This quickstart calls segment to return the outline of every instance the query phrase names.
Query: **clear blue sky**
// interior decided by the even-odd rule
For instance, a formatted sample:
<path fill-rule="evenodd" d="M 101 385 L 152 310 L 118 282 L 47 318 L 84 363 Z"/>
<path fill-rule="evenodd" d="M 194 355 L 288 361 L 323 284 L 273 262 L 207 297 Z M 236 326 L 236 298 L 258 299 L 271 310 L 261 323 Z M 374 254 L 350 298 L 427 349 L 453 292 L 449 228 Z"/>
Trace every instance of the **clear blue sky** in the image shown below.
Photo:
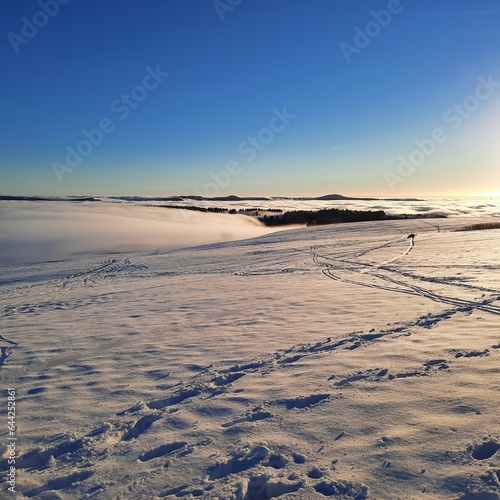
<path fill-rule="evenodd" d="M 63 0 L 28 1 L 3 0 L 0 21 L 1 93 L 0 194 L 114 194 L 167 195 L 171 194 L 310 195 L 338 192 L 349 195 L 439 195 L 499 191 L 500 41 L 500 4 L 495 0 L 374 0 L 226 0 Z M 87 141 L 82 131 L 101 127 L 107 132 L 94 135 L 95 146 Z M 65 156 L 80 146 L 80 161 Z M 425 152 L 413 154 L 419 139 Z M 400 167 L 411 157 L 414 165 Z"/>

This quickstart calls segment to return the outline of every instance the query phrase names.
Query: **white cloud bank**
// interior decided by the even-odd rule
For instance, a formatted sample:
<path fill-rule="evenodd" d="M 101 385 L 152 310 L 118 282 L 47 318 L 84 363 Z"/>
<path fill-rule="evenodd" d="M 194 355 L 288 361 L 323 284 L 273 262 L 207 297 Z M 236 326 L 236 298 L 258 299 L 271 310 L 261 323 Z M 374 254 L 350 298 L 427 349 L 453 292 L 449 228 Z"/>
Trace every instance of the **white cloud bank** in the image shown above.
<path fill-rule="evenodd" d="M 175 248 L 255 237 L 275 230 L 270 230 L 254 219 L 240 215 L 195 212 L 186 210 L 136 206 L 124 204 L 52 202 L 10 202 L 0 202 L 0 264 L 42 261 L 64 258 L 80 252 L 123 251 L 135 249 Z"/>
<path fill-rule="evenodd" d="M 137 201 L 113 200 L 104 198 L 103 201 L 87 202 L 53 201 L 0 201 L 0 264 L 36 262 L 66 258 L 77 253 L 87 252 L 124 251 L 140 249 L 164 249 L 185 247 L 254 237 L 290 227 L 266 228 L 255 219 L 241 215 L 217 214 L 139 205 Z M 215 202 L 217 206 L 236 209 L 247 207 L 278 208 L 286 210 L 311 210 L 332 207 L 363 210 L 384 210 L 388 214 L 439 214 L 464 217 L 500 216 L 499 198 L 398 200 L 383 199 L 375 200 L 354 200 L 334 201 L 273 198 L 265 201 L 243 200 L 232 202 Z M 214 206 L 214 201 L 182 200 L 168 204 Z"/>

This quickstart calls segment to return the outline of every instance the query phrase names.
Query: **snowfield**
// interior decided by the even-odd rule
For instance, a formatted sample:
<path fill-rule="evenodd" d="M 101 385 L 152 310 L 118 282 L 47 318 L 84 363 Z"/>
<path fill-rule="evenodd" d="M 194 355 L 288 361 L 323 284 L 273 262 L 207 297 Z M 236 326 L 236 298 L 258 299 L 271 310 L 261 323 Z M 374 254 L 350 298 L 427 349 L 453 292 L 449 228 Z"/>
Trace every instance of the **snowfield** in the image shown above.
<path fill-rule="evenodd" d="M 4 265 L 0 283 L 2 410 L 0 426 L 2 498 L 69 499 L 145 499 L 172 498 L 255 499 L 319 499 L 323 498 L 397 500 L 427 499 L 500 500 L 500 317 L 499 230 L 453 231 L 472 223 L 470 218 L 387 221 L 294 229 L 255 238 L 180 249 L 87 252 L 58 260 Z M 7 388 L 16 391 L 16 493 L 8 492 Z M 483 216 L 472 222 L 488 222 L 494 218 Z M 406 235 L 417 233 L 413 247 Z"/>

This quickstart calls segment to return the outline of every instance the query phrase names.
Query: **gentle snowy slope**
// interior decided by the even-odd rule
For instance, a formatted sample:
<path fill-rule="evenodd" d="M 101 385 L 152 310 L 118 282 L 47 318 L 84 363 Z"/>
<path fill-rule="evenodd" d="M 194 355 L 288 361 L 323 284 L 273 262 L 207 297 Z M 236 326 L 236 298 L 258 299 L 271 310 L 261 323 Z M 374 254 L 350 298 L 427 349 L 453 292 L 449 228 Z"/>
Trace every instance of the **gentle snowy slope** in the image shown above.
<path fill-rule="evenodd" d="M 81 255 L 77 260 L 6 266 L 1 287 L 0 373 L 3 387 L 17 388 L 18 460 L 18 498 L 212 498 L 216 499 L 325 498 L 397 500 L 426 499 L 500 500 L 500 367 L 500 287 L 497 231 L 454 232 L 471 221 L 457 218 L 435 222 L 415 220 L 318 227 L 281 232 L 253 239 L 180 250 Z M 405 237 L 417 232 L 414 248 Z M 3 495 L 8 499 L 7 483 L 2 484 Z"/>

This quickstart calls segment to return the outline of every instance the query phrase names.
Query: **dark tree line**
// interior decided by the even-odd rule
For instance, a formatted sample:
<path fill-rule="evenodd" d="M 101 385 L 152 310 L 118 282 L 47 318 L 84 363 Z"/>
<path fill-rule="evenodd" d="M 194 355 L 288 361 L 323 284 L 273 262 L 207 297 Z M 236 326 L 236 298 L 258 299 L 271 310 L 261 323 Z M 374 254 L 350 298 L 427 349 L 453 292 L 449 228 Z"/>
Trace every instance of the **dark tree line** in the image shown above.
<path fill-rule="evenodd" d="M 264 216 L 259 219 L 267 226 L 274 226 L 296 224 L 305 224 L 309 226 L 342 223 L 347 223 L 367 221 L 387 220 L 387 216 L 383 210 L 373 211 L 354 210 L 331 208 L 333 209 L 323 209 L 316 211 L 308 211 L 302 210 L 285 212 L 282 216 Z"/>

